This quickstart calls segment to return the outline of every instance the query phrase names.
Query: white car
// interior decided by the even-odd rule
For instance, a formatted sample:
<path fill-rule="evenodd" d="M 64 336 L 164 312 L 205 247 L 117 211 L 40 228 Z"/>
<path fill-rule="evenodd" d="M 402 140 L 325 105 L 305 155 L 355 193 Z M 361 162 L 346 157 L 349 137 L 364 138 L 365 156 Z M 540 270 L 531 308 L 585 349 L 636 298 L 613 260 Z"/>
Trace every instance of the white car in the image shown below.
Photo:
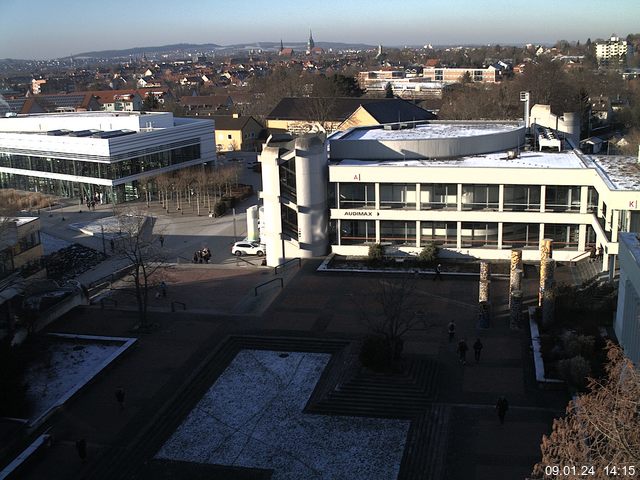
<path fill-rule="evenodd" d="M 265 245 L 258 242 L 248 241 L 239 241 L 234 244 L 231 251 L 232 254 L 237 256 L 248 255 L 252 255 L 263 256 L 266 250 Z"/>

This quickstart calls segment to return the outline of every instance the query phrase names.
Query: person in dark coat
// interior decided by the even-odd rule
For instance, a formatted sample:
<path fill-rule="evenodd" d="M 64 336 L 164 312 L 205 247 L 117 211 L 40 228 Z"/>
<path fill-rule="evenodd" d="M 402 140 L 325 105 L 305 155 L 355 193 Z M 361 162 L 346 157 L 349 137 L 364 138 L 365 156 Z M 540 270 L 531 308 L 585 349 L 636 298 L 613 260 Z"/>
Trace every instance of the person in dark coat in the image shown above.
<path fill-rule="evenodd" d="M 500 396 L 497 401 L 496 404 L 496 409 L 501 424 L 503 424 L 506 413 L 509 409 L 509 405 L 507 400 L 504 396 Z"/>
<path fill-rule="evenodd" d="M 435 273 L 433 280 L 435 281 L 436 279 L 443 280 L 441 273 L 442 265 L 438 263 L 434 270 L 434 275 Z"/>
<path fill-rule="evenodd" d="M 76 448 L 78 455 L 83 462 L 86 460 L 87 454 L 87 443 L 85 439 L 83 438 L 84 439 L 77 440 L 75 443 Z"/>
<path fill-rule="evenodd" d="M 121 410 L 124 409 L 125 393 L 124 389 L 122 387 L 118 387 L 115 392 L 115 397 L 119 405 Z"/>
<path fill-rule="evenodd" d="M 477 363 L 479 362 L 481 353 L 483 346 L 482 342 L 481 341 L 478 337 L 473 346 L 476 364 Z"/>
<path fill-rule="evenodd" d="M 455 321 L 451 320 L 448 325 L 448 334 L 449 342 L 452 342 L 455 335 L 456 329 Z"/>
<path fill-rule="evenodd" d="M 459 359 L 462 364 L 465 365 L 466 363 L 466 354 L 468 350 L 468 347 L 465 339 L 462 339 L 458 344 L 457 351 L 459 355 Z"/>

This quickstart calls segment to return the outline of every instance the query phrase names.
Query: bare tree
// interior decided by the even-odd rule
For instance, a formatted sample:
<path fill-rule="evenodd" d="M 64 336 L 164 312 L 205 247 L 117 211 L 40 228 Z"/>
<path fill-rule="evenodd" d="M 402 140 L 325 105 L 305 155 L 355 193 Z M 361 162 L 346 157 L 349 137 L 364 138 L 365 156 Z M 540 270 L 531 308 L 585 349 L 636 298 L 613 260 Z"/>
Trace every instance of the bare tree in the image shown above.
<path fill-rule="evenodd" d="M 116 243 L 116 251 L 130 261 L 131 269 L 129 277 L 133 285 L 132 289 L 137 302 L 140 328 L 148 328 L 147 316 L 148 310 L 149 291 L 152 286 L 151 279 L 162 264 L 163 258 L 153 235 L 153 218 L 147 216 L 141 211 L 129 207 L 116 212 L 121 234 Z"/>
<path fill-rule="evenodd" d="M 639 474 L 640 454 L 640 374 L 631 361 L 625 357 L 621 348 L 610 342 L 607 346 L 608 363 L 606 368 L 607 376 L 601 380 L 589 379 L 589 393 L 581 395 L 569 403 L 565 417 L 554 421 L 552 434 L 543 437 L 541 448 L 543 460 L 534 467 L 534 478 L 560 478 L 560 475 L 549 475 L 548 466 L 576 466 L 576 471 L 570 468 L 560 472 L 562 479 L 572 479 L 585 478 L 581 466 L 593 466 L 595 474 L 588 478 L 603 479 L 613 478 L 616 474 L 611 472 L 614 465 L 618 471 L 617 475 L 621 475 L 624 466 L 626 476 L 635 478 Z M 634 473 L 627 469 L 634 465 Z M 609 469 L 608 476 L 605 467 Z"/>
<path fill-rule="evenodd" d="M 403 342 L 403 337 L 409 332 L 424 324 L 424 314 L 421 310 L 416 298 L 416 291 L 417 283 L 415 278 L 407 276 L 399 278 L 378 280 L 371 289 L 367 298 L 373 298 L 367 305 L 358 304 L 361 320 L 368 330 L 374 335 L 384 338 L 387 348 L 388 359 L 389 365 L 400 358 Z"/>

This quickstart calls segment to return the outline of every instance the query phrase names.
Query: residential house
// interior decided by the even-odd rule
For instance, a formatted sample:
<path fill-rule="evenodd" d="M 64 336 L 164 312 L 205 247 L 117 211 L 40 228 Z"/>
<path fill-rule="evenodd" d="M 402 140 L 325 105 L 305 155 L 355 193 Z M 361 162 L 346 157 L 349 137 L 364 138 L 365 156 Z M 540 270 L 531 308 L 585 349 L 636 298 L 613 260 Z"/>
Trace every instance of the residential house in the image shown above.
<path fill-rule="evenodd" d="M 217 95 L 197 96 L 194 95 L 190 96 L 183 96 L 179 98 L 179 103 L 184 106 L 189 115 L 206 115 L 219 114 L 230 111 L 234 104 L 232 98 L 228 95 Z"/>
<path fill-rule="evenodd" d="M 40 239 L 40 221 L 39 217 L 17 217 L 15 218 L 0 218 L 0 279 L 4 278 L 19 269 L 40 259 L 44 254 L 42 245 Z"/>
<path fill-rule="evenodd" d="M 218 152 L 235 151 L 239 150 L 248 151 L 257 151 L 260 143 L 261 134 L 264 128 L 253 116 L 239 116 L 237 113 L 232 115 L 211 115 L 215 122 L 215 130 L 216 148 Z"/>

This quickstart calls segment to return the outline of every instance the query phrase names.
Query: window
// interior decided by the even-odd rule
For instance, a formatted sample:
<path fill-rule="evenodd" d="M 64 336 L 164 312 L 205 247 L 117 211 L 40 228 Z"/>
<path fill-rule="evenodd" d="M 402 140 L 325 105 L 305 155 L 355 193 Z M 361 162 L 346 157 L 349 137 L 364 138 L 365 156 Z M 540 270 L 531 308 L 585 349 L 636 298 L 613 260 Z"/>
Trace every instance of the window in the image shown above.
<path fill-rule="evenodd" d="M 234 139 L 233 138 L 232 134 L 228 134 L 227 137 L 227 139 L 232 140 L 230 139 Z"/>
<path fill-rule="evenodd" d="M 544 231 L 545 238 L 551 238 L 553 241 L 553 249 L 562 249 L 566 248 L 573 249 L 577 249 L 578 245 L 579 226 L 570 224 L 545 224 Z"/>
<path fill-rule="evenodd" d="M 403 209 L 416 209 L 416 184 L 380 184 L 380 208 Z"/>
<path fill-rule="evenodd" d="M 499 185 L 463 185 L 462 194 L 462 208 L 469 210 L 497 210 L 499 201 Z"/>
<path fill-rule="evenodd" d="M 297 212 L 294 210 L 284 205 L 283 204 L 281 211 L 282 228 L 282 232 L 295 240 L 298 240 L 298 225 Z"/>
<path fill-rule="evenodd" d="M 541 190 L 540 186 L 520 185 L 504 185 L 504 210 L 519 211 L 540 211 L 540 196 Z"/>
<path fill-rule="evenodd" d="M 381 242 L 390 243 L 396 245 L 403 245 L 416 246 L 416 222 L 414 221 L 407 222 L 403 221 L 380 221 L 380 238 Z"/>
<path fill-rule="evenodd" d="M 420 246 L 424 246 L 432 243 L 436 245 L 447 247 L 457 247 L 457 222 L 440 222 L 422 221 L 420 224 Z"/>
<path fill-rule="evenodd" d="M 581 187 L 577 186 L 546 186 L 546 192 L 545 211 L 572 211 L 579 212 L 580 208 L 580 193 Z"/>
<path fill-rule="evenodd" d="M 516 223 L 503 223 L 503 233 L 502 248 L 539 248 L 540 224 Z"/>
<path fill-rule="evenodd" d="M 279 167 L 280 175 L 280 180 L 281 194 L 287 197 L 295 203 L 297 199 L 296 183 L 296 179 L 295 158 L 282 163 Z"/>
<path fill-rule="evenodd" d="M 339 183 L 341 184 L 336 184 L 339 191 L 339 203 L 338 208 L 344 209 L 375 208 L 375 184 L 371 183 Z"/>
<path fill-rule="evenodd" d="M 497 248 L 498 240 L 498 223 L 470 222 L 462 222 L 461 239 L 463 248 L 477 248 L 486 247 Z"/>
<path fill-rule="evenodd" d="M 376 238 L 375 225 L 375 221 L 355 220 L 341 220 L 340 225 L 340 245 L 361 245 L 375 243 Z"/>
<path fill-rule="evenodd" d="M 457 209 L 457 184 L 422 184 L 420 188 L 420 199 L 421 209 Z"/>

